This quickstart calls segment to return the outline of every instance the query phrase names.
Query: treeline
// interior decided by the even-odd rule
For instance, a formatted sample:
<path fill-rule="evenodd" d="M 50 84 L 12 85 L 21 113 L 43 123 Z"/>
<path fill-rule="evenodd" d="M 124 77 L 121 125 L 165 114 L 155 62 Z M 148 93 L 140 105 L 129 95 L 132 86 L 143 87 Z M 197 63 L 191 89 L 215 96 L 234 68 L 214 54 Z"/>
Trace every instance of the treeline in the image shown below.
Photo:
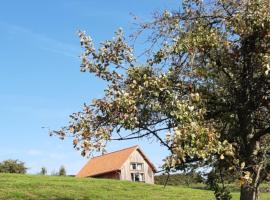
<path fill-rule="evenodd" d="M 192 171 L 188 173 L 185 173 L 171 174 L 168 176 L 167 174 L 161 175 L 156 175 L 155 178 L 155 184 L 164 185 L 164 184 L 171 185 L 175 185 L 173 186 L 180 185 L 185 185 L 189 186 L 191 184 L 198 183 L 202 183 L 205 181 L 203 177 L 199 172 Z"/>
<path fill-rule="evenodd" d="M 59 172 L 53 171 L 51 172 L 51 176 L 66 176 L 67 174 L 66 175 L 66 170 L 64 166 L 61 166 L 58 171 Z M 42 175 L 46 175 L 47 173 L 47 172 L 46 168 L 42 167 L 40 175 L 41 174 Z M 46 171 L 46 173 L 44 173 L 44 168 Z"/>
<path fill-rule="evenodd" d="M 13 173 L 22 174 L 26 174 L 28 168 L 25 166 L 25 162 L 24 162 L 17 160 L 7 159 L 9 160 L 5 160 L 1 162 L 0 163 L 0 173 Z M 66 170 L 64 166 L 61 166 L 58 171 L 58 172 L 54 171 L 50 174 L 53 176 L 66 176 Z M 39 173 L 37 174 L 43 175 L 47 175 L 47 171 L 46 167 L 42 167 Z"/>
<path fill-rule="evenodd" d="M 180 185 L 186 185 L 188 186 L 192 184 L 203 183 L 204 183 L 207 189 L 209 189 L 213 190 L 216 186 L 216 184 L 223 182 L 222 181 L 226 184 L 234 183 L 238 181 L 237 177 L 234 175 L 227 172 L 218 173 L 213 171 L 206 173 L 197 172 L 194 170 L 189 171 L 191 172 L 183 173 L 171 174 L 168 176 L 167 174 L 157 175 L 155 177 L 155 184 L 166 185 L 164 184 L 171 185 L 175 185 L 173 186 Z"/>

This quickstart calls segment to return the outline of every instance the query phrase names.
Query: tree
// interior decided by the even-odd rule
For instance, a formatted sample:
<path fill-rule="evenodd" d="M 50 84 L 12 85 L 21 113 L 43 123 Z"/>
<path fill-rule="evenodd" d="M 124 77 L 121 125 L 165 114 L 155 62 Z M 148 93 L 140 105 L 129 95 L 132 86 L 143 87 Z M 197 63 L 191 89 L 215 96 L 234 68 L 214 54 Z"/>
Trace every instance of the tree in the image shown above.
<path fill-rule="evenodd" d="M 162 13 L 156 13 L 152 21 L 140 24 L 134 38 L 144 33 L 149 34 L 149 47 L 146 52 L 146 62 L 140 62 L 133 54 L 133 49 L 126 41 L 121 28 L 117 31 L 115 37 L 100 44 L 99 49 L 95 49 L 92 39 L 83 32 L 79 32 L 80 41 L 85 50 L 81 57 L 81 71 L 91 73 L 107 82 L 108 87 L 104 92 L 104 98 L 96 99 L 89 105 L 85 104 L 82 111 L 72 114 L 70 124 L 57 131 L 50 133 L 57 135 L 62 139 L 69 135 L 74 136 L 73 145 L 85 155 L 97 151 L 103 151 L 108 141 L 117 140 L 126 140 L 140 138 L 155 138 L 170 151 L 171 155 L 165 159 L 164 169 L 168 171 L 172 169 L 181 169 L 190 164 L 211 167 L 218 171 L 226 171 L 238 175 L 241 181 L 241 200 L 258 200 L 258 188 L 261 182 L 270 178 L 269 173 L 270 111 L 270 7 L 269 0 L 213 0 L 209 1 L 191 0 L 183 0 L 183 6 L 175 12 L 166 10 Z"/>
<path fill-rule="evenodd" d="M 25 163 L 18 160 L 13 160 L 9 159 L 11 160 L 6 160 L 1 162 L 0 165 L 0 173 L 14 173 L 25 174 L 27 170 L 26 166 L 25 168 Z"/>
<path fill-rule="evenodd" d="M 47 174 L 47 170 L 46 167 L 42 167 L 40 173 L 42 175 L 46 175 Z"/>
<path fill-rule="evenodd" d="M 51 171 L 51 176 L 59 176 L 59 173 L 54 170 Z"/>
<path fill-rule="evenodd" d="M 183 185 L 190 186 L 190 184 L 203 183 L 204 181 L 204 180 L 200 173 L 193 170 L 189 172 L 188 172 L 173 174 L 172 173 L 169 177 L 165 174 L 157 175 L 155 177 L 155 184 L 164 185 Z"/>
<path fill-rule="evenodd" d="M 61 166 L 59 170 L 59 174 L 58 172 L 59 176 L 66 176 L 66 170 L 64 166 Z"/>

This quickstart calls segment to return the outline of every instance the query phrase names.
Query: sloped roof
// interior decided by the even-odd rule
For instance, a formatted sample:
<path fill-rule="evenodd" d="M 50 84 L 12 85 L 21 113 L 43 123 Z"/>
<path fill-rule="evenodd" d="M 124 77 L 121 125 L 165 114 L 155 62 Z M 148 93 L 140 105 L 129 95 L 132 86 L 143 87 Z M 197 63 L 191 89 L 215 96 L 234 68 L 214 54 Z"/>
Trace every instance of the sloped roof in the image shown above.
<path fill-rule="evenodd" d="M 131 147 L 113 152 L 106 154 L 100 156 L 94 157 L 88 161 L 84 167 L 80 170 L 76 176 L 77 177 L 84 177 L 95 176 L 97 175 L 115 171 L 120 170 L 122 166 L 131 154 L 136 150 L 138 150 L 146 161 L 152 168 L 155 173 L 157 171 L 156 170 L 153 164 L 151 163 L 140 149 L 138 145 Z"/>

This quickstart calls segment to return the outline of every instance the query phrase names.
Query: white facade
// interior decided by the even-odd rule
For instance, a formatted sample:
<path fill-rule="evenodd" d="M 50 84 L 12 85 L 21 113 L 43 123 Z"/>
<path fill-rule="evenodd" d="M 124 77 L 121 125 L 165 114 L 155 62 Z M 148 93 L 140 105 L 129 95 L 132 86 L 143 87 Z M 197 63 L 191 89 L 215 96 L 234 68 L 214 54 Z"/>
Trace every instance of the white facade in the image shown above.
<path fill-rule="evenodd" d="M 143 182 L 151 184 L 154 184 L 154 173 L 152 168 L 145 158 L 142 155 L 139 151 L 138 149 L 132 153 L 122 166 L 121 171 L 120 179 L 123 180 L 136 181 Z"/>

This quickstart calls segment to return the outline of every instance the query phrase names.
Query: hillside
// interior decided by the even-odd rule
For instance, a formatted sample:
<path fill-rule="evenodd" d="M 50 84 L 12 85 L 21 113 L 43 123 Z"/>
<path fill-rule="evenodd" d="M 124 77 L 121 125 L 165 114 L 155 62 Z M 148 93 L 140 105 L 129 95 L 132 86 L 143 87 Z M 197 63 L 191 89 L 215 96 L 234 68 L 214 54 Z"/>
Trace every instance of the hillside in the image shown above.
<path fill-rule="evenodd" d="M 72 177 L 56 177 L 46 176 L 28 175 L 0 174 L 0 199 L 3 200 L 46 200 L 93 200 L 97 199 L 104 200 L 108 199 L 113 200 L 129 199 L 164 200 L 168 199 L 171 200 L 202 200 L 200 199 L 209 200 L 213 200 L 214 198 L 212 192 L 207 190 L 186 188 L 181 186 L 175 187 L 169 186 L 164 189 L 162 186 L 156 185 L 151 185 L 140 183 L 135 183 L 124 181 L 105 180 L 97 179 L 79 179 Z M 266 193 L 262 193 L 262 200 L 270 199 L 270 195 Z M 233 192 L 234 199 L 238 199 L 238 194 Z"/>

